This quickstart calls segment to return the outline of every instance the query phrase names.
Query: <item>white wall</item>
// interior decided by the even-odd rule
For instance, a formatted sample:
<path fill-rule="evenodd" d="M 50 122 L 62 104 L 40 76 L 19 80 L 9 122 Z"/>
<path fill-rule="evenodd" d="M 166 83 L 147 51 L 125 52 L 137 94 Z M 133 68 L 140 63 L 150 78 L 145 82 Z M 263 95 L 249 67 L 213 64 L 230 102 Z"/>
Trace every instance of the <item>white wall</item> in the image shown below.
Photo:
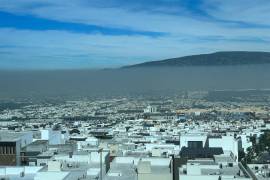
<path fill-rule="evenodd" d="M 32 132 L 29 132 L 25 133 L 20 137 L 21 141 L 21 147 L 25 147 L 27 145 L 33 142 L 33 133 Z"/>
<path fill-rule="evenodd" d="M 204 175 L 194 176 L 180 175 L 179 178 L 179 180 L 218 180 L 219 176 L 217 175 L 210 175 L 212 176 Z"/>
<path fill-rule="evenodd" d="M 234 155 L 236 158 L 237 161 L 238 159 L 238 140 L 236 139 L 232 136 L 222 136 L 222 138 L 209 138 L 209 147 L 220 147 L 224 150 L 222 151 L 231 151 Z"/>
<path fill-rule="evenodd" d="M 23 172 L 27 175 L 28 174 L 34 174 L 41 170 L 44 167 L 36 166 L 30 167 L 26 166 L 24 167 L 20 166 L 22 167 L 1 167 L 0 170 L 0 176 L 3 176 L 8 175 L 6 176 L 13 175 L 21 175 L 19 174 Z"/>
<path fill-rule="evenodd" d="M 69 173 L 70 172 L 38 172 L 34 178 L 34 180 L 49 180 L 47 179 L 56 180 L 64 180 L 68 177 Z"/>
<path fill-rule="evenodd" d="M 62 161 L 71 162 L 86 163 L 90 164 L 92 162 L 96 163 L 100 163 L 100 154 L 97 152 L 89 152 L 89 154 L 85 155 L 72 155 L 72 158 L 69 157 L 69 155 L 55 155 L 55 160 Z M 108 152 L 102 152 L 102 162 L 105 163 L 105 158 L 108 154 Z"/>
<path fill-rule="evenodd" d="M 171 163 L 171 159 L 169 158 L 147 158 L 131 157 L 116 157 L 113 162 L 113 163 L 130 164 L 138 165 L 138 163 L 140 160 L 143 161 L 147 161 L 151 162 L 151 165 L 154 166 L 164 166 L 169 167 L 170 163 Z"/>
<path fill-rule="evenodd" d="M 240 135 L 241 137 L 242 143 L 242 147 L 244 150 L 244 152 L 247 152 L 247 148 L 252 146 L 252 142 L 250 142 L 248 137 L 246 136 L 248 135 Z"/>
<path fill-rule="evenodd" d="M 44 140 L 48 140 L 50 145 L 54 145 L 63 143 L 62 140 L 62 136 L 60 131 L 53 131 L 50 129 L 44 129 L 46 130 L 41 130 L 41 139 Z"/>
<path fill-rule="evenodd" d="M 188 147 L 188 142 L 191 141 L 202 141 L 203 143 L 203 147 L 205 146 L 207 139 L 207 135 L 197 134 L 199 135 L 193 134 L 189 134 L 187 135 L 180 135 L 180 149 L 182 149 L 182 147 Z"/>

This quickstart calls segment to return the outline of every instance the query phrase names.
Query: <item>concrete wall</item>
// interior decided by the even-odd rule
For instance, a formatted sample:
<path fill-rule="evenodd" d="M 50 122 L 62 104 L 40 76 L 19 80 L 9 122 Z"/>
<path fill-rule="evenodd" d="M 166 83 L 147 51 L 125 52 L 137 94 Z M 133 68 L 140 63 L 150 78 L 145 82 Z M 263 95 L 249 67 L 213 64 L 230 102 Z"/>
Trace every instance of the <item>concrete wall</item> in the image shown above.
<path fill-rule="evenodd" d="M 41 130 L 41 139 L 44 140 L 48 140 L 50 145 L 53 145 L 62 144 L 62 135 L 60 131 L 53 131 L 50 129 L 44 129 L 46 130 Z"/>
<path fill-rule="evenodd" d="M 209 175 L 202 175 L 194 176 L 180 175 L 179 178 L 179 180 L 218 180 L 219 176 L 217 175 L 207 176 Z"/>
<path fill-rule="evenodd" d="M 33 133 L 31 132 L 27 132 L 29 133 L 26 133 L 20 137 L 21 141 L 21 147 L 24 147 L 33 142 Z"/>
<path fill-rule="evenodd" d="M 34 174 L 41 170 L 44 167 L 30 167 L 24 166 L 26 167 L 0 167 L 0 176 L 4 176 L 7 175 L 5 176 L 15 175 L 19 175 L 23 172 L 26 174 L 24 175 L 30 174 Z"/>
<path fill-rule="evenodd" d="M 172 174 L 138 174 L 138 180 L 172 180 Z"/>
<path fill-rule="evenodd" d="M 234 139 L 234 137 L 232 136 L 222 136 L 222 138 L 209 138 L 209 147 L 220 147 L 224 150 L 222 151 L 231 151 L 234 155 L 236 158 L 237 161 L 238 159 L 238 140 Z"/>

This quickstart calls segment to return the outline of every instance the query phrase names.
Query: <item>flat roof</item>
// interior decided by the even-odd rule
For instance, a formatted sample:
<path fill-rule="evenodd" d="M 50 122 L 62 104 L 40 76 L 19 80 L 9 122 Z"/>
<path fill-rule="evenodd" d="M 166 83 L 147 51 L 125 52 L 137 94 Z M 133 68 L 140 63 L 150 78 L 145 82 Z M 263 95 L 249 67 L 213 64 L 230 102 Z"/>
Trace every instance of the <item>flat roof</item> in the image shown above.
<path fill-rule="evenodd" d="M 69 172 L 57 171 L 47 171 L 45 172 L 38 172 L 35 177 L 35 179 L 40 180 L 56 179 L 59 180 L 65 179 L 69 174 Z"/>
<path fill-rule="evenodd" d="M 104 180 L 113 180 L 117 179 L 122 180 L 126 180 L 135 179 L 137 176 L 136 170 L 135 166 L 129 165 L 128 165 L 125 163 L 112 163 L 110 169 L 107 174 L 104 178 Z"/>
<path fill-rule="evenodd" d="M 13 142 L 17 141 L 23 136 L 29 133 L 30 132 L 21 132 L 5 131 L 0 131 L 0 142 L 2 142 L 13 141 Z"/>

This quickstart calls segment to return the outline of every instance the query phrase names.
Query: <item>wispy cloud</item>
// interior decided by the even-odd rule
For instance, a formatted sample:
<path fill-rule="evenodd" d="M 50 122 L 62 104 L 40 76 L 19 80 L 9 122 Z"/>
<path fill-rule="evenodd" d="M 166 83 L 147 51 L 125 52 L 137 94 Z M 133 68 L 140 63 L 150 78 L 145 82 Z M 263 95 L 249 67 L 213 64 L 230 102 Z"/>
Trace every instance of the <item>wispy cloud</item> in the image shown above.
<path fill-rule="evenodd" d="M 0 53 L 2 66 L 8 68 L 13 67 L 24 68 L 22 66 L 50 68 L 56 67 L 60 68 L 109 67 L 135 63 L 144 61 L 174 57 L 192 54 L 226 50 L 256 50 L 269 51 L 270 49 L 266 44 L 270 41 L 270 16 L 270 2 L 266 0 L 253 1 L 249 0 L 228 0 L 224 1 L 214 0 L 141 0 L 134 1 L 128 0 L 109 0 L 105 1 L 97 0 L 88 1 L 84 0 L 49 0 L 45 1 L 29 0 L 12 0 L 0 0 L 0 17 L 5 17 L 5 21 L 0 22 L 0 50 L 6 53 Z"/>
<path fill-rule="evenodd" d="M 243 23 L 252 25 L 257 26 L 266 26 L 270 27 L 270 19 L 267 17 L 270 17 L 270 1 L 266 0 L 236 0 L 238 1 L 232 0 L 221 1 L 219 0 L 205 0 L 205 11 L 213 17 L 217 18 L 216 19 Z"/>

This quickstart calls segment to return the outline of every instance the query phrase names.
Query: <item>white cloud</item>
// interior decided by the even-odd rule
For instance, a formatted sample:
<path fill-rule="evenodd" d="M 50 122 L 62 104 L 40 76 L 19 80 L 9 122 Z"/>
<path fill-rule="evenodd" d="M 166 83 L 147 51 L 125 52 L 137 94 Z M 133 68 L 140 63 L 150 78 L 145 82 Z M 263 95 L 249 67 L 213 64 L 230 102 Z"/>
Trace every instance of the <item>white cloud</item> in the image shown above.
<path fill-rule="evenodd" d="M 224 24 L 205 20 L 206 21 L 199 20 L 189 16 L 183 16 L 169 14 L 148 12 L 149 11 L 131 11 L 127 8 L 114 6 L 110 7 L 97 7 L 91 4 L 85 5 L 82 0 L 78 0 L 64 1 L 60 0 L 56 1 L 50 0 L 46 0 L 47 4 L 37 4 L 38 1 L 30 0 L 21 1 L 19 0 L 15 0 L 11 4 L 9 0 L 2 0 L 0 3 L 0 9 L 6 11 L 27 14 L 31 14 L 39 17 L 68 22 L 81 23 L 109 27 L 124 28 L 136 30 L 147 31 L 162 32 L 176 34 L 186 34 L 202 36 L 202 35 L 223 36 L 237 35 L 248 36 L 251 34 L 256 34 L 260 36 L 270 33 L 270 29 L 252 28 L 239 28 Z M 241 3 L 232 3 L 232 0 L 225 1 L 209 0 L 205 0 L 205 10 L 215 17 L 230 20 L 240 20 L 242 20 L 235 17 L 245 11 L 238 9 Z M 249 11 L 242 16 L 247 19 L 257 15 L 259 20 L 263 15 L 260 15 L 259 11 L 263 6 L 259 4 L 258 10 L 253 10 L 257 13 L 249 13 Z M 216 8 L 208 8 L 210 4 Z M 269 18 L 264 18 L 264 21 L 268 21 Z M 239 0 L 244 4 L 245 0 Z M 107 4 L 101 1 L 101 4 Z M 255 5 L 253 9 L 257 9 Z M 266 6 L 266 10 L 270 6 Z"/>
<path fill-rule="evenodd" d="M 183 36 L 184 37 L 174 36 L 169 36 L 154 38 L 143 36 L 111 36 L 99 34 L 81 34 L 59 31 L 37 31 L 6 29 L 0 29 L 0 40 L 2 45 L 0 50 L 8 53 L 0 55 L 2 56 L 0 64 L 5 62 L 3 61 L 16 62 L 34 62 L 41 67 L 46 67 L 53 64 L 63 64 L 62 68 L 69 68 L 75 65 L 78 67 L 90 67 L 88 68 L 118 66 L 151 60 L 156 60 L 187 55 L 198 53 L 204 53 L 223 50 L 233 50 L 237 49 L 246 50 L 268 50 L 264 43 L 257 43 L 254 49 L 254 42 L 245 42 L 234 40 L 235 41 L 232 45 L 230 38 L 229 40 L 214 40 L 210 41 L 202 39 L 198 42 L 197 37 Z"/>
<path fill-rule="evenodd" d="M 100 34 L 90 34 L 74 33 L 63 31 L 39 31 L 8 29 L 0 28 L 0 51 L 4 52 L 1 56 L 1 60 L 0 65 L 4 61 L 16 62 L 20 61 L 25 62 L 36 62 L 45 67 L 49 64 L 63 63 L 68 67 L 74 65 L 82 67 L 118 66 L 151 60 L 155 60 L 200 53 L 206 53 L 215 51 L 236 50 L 247 50 L 270 51 L 270 47 L 267 46 L 270 40 L 270 28 L 251 27 L 245 28 L 228 23 L 219 22 L 208 19 L 198 19 L 192 16 L 161 13 L 153 11 L 143 10 L 136 10 L 120 6 L 114 6 L 106 5 L 105 1 L 98 6 L 90 3 L 86 5 L 83 0 L 49 0 L 45 1 L 27 0 L 5 0 L 0 0 L 0 11 L 5 11 L 18 14 L 34 15 L 35 16 L 59 21 L 97 25 L 107 27 L 119 28 L 145 31 L 164 32 L 169 34 L 165 36 L 153 37 L 134 35 L 130 36 L 126 35 L 113 36 Z M 240 21 L 259 24 L 268 25 L 270 20 L 266 16 L 270 16 L 270 5 L 268 0 L 258 0 L 259 4 L 251 0 L 228 0 L 224 1 L 214 0 L 204 0 L 203 8 L 206 12 L 216 19 L 220 19 L 228 21 Z M 157 7 L 159 11 L 162 8 L 163 7 Z M 179 11 L 183 10 L 179 7 Z"/>
<path fill-rule="evenodd" d="M 205 7 L 204 9 L 211 15 L 216 18 L 231 21 L 241 21 L 246 23 L 250 23 L 270 26 L 270 1 L 268 0 L 226 0 L 220 1 L 222 0 L 205 0 Z"/>

